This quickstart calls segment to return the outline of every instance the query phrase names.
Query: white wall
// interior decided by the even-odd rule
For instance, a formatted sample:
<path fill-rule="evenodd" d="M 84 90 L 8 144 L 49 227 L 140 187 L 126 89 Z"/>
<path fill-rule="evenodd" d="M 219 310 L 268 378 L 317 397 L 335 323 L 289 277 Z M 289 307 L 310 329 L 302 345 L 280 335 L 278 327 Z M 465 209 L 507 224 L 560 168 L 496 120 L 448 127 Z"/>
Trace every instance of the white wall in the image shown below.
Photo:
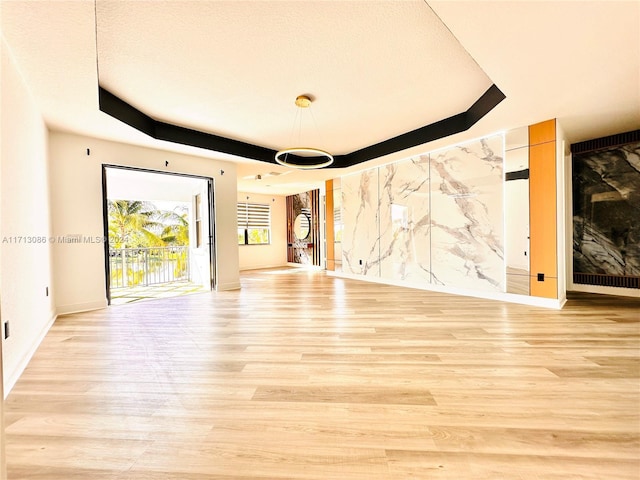
<path fill-rule="evenodd" d="M 287 264 L 286 207 L 286 196 L 272 196 L 250 193 L 238 192 L 237 199 L 238 202 L 245 202 L 271 205 L 271 241 L 269 245 L 241 245 L 239 248 L 239 258 L 240 270 L 245 270 L 283 266 Z"/>
<path fill-rule="evenodd" d="M 214 178 L 214 188 L 216 215 L 218 290 L 225 290 L 239 288 L 238 248 L 236 238 L 236 208 L 237 184 L 236 165 L 232 163 L 113 142 L 61 132 L 53 132 L 50 136 L 51 180 L 51 205 L 53 234 L 56 238 L 68 235 L 80 235 L 84 238 L 100 238 L 104 236 L 101 175 L 103 164 L 124 165 L 164 172 L 186 173 Z M 104 307 L 106 302 L 104 256 L 104 245 L 100 242 L 64 243 L 56 242 L 53 246 L 54 281 L 56 286 L 55 302 L 58 314 Z"/>
<path fill-rule="evenodd" d="M 209 288 L 210 284 L 210 251 L 209 234 L 210 230 L 209 226 L 208 205 L 208 183 L 203 181 L 200 186 L 192 191 L 191 206 L 190 237 L 191 280 L 195 283 L 199 283 L 205 288 Z M 201 243 L 198 247 L 197 236 L 197 223 L 196 218 L 200 218 L 201 226 L 200 224 Z M 196 197 L 200 195 L 200 204 L 197 206 Z"/>
<path fill-rule="evenodd" d="M 2 38 L 1 107 L 0 204 L 0 289 L 2 300 L 2 321 L 10 323 L 10 338 L 3 340 L 4 390 L 7 394 L 33 354 L 55 318 L 52 297 L 55 292 L 52 282 L 51 228 L 49 204 L 47 129 L 36 105 L 5 43 Z M 49 297 L 45 292 L 49 287 Z"/>

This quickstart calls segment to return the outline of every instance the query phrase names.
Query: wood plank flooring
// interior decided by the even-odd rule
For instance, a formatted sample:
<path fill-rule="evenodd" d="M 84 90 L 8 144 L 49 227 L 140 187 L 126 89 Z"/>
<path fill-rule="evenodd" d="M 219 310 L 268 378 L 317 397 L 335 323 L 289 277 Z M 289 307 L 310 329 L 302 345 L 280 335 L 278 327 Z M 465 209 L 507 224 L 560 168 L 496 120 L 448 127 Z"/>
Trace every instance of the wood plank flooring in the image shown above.
<path fill-rule="evenodd" d="M 451 479 L 640 480 L 640 300 L 575 293 L 562 311 L 433 293 L 330 277 L 321 272 L 286 269 L 243 273 L 241 291 L 210 293 L 118 306 L 59 318 L 5 403 L 9 480 L 122 480 Z"/>

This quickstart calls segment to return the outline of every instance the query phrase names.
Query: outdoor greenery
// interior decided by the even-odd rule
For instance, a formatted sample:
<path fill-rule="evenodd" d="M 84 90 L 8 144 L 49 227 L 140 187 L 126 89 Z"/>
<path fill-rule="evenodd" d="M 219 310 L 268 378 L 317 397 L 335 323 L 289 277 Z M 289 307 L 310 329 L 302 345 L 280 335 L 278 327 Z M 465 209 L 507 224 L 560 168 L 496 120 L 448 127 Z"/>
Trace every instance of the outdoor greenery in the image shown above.
<path fill-rule="evenodd" d="M 270 219 L 271 209 L 269 204 L 258 204 L 254 203 L 238 202 L 237 206 L 238 224 L 238 245 L 260 245 L 269 244 L 270 240 Z"/>
<path fill-rule="evenodd" d="M 173 211 L 165 211 L 157 209 L 153 203 L 144 201 L 122 200 L 108 200 L 109 241 L 111 248 L 128 248 L 174 246 L 189 246 L 189 234 L 188 211 L 183 207 L 178 207 Z"/>
<path fill-rule="evenodd" d="M 241 245 L 245 244 L 250 245 L 254 245 L 269 244 L 269 228 L 238 228 L 238 243 Z M 245 240 L 245 232 L 247 237 Z"/>
<path fill-rule="evenodd" d="M 108 212 L 111 277 L 111 286 L 130 286 L 149 283 L 151 277 L 182 278 L 188 271 L 188 262 L 189 231 L 188 212 L 185 207 L 178 207 L 172 211 L 159 210 L 151 202 L 128 200 L 108 200 Z"/>

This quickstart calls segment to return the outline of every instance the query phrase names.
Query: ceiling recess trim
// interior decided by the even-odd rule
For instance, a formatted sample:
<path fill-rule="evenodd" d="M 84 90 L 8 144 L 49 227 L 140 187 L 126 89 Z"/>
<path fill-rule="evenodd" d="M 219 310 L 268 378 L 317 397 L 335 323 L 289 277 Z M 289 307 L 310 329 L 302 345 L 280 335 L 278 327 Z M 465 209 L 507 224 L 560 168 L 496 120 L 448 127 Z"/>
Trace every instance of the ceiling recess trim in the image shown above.
<path fill-rule="evenodd" d="M 276 150 L 232 139 L 155 120 L 110 92 L 99 85 L 99 110 L 155 139 L 192 146 L 251 159 L 273 164 L 277 164 L 275 160 Z M 465 111 L 447 118 L 347 154 L 334 156 L 334 163 L 329 168 L 344 168 L 423 144 L 467 130 L 492 110 L 506 97 L 494 83 L 478 100 Z"/>

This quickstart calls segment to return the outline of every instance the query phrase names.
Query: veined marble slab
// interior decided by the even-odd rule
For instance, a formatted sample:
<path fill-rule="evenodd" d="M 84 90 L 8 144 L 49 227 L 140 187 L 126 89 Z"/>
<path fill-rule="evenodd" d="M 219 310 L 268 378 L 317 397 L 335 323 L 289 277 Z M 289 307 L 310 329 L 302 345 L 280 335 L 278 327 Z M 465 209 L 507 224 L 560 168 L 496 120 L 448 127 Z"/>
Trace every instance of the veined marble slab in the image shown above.
<path fill-rule="evenodd" d="M 573 213 L 574 217 L 573 254 L 574 272 L 626 276 L 640 276 L 640 143 L 636 142 L 605 150 L 573 155 Z"/>
<path fill-rule="evenodd" d="M 430 256 L 429 156 L 425 155 L 390 164 L 379 169 L 380 181 L 380 274 L 382 278 L 420 283 L 427 283 L 431 282 Z"/>
<path fill-rule="evenodd" d="M 504 262 L 503 191 L 503 135 L 498 135 L 431 154 L 431 255 L 432 281 L 437 284 L 479 290 L 504 291 L 505 266 Z"/>
<path fill-rule="evenodd" d="M 403 281 L 417 285 L 435 283 L 452 287 L 503 292 L 505 279 L 503 218 L 503 162 L 504 138 L 500 135 L 454 147 L 432 154 L 423 155 L 341 178 L 343 235 L 342 240 L 343 272 Z"/>
<path fill-rule="evenodd" d="M 380 261 L 380 233 L 378 217 L 379 208 L 378 201 L 378 168 L 368 170 L 341 178 L 343 235 L 342 240 L 342 271 L 346 273 L 378 277 L 380 273 L 379 265 Z"/>

